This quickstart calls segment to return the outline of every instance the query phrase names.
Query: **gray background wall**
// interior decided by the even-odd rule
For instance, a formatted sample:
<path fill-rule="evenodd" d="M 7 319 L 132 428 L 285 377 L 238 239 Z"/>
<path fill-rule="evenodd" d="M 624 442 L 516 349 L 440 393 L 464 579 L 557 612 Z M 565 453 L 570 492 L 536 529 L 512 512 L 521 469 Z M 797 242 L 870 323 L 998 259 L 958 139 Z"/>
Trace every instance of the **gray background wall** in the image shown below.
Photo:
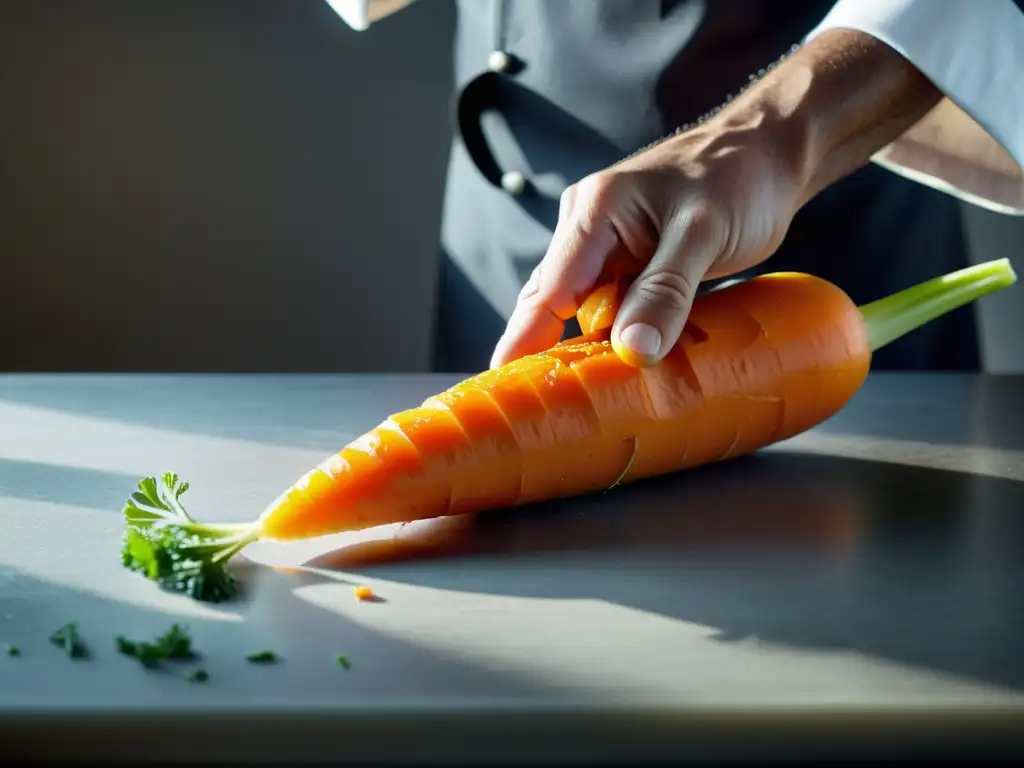
<path fill-rule="evenodd" d="M 1 0 L 0 5 L 0 346 L 4 368 L 142 369 L 415 370 L 426 365 L 444 166 L 448 157 L 453 5 L 440 0 L 417 4 L 365 34 L 352 32 L 323 0 Z"/>
<path fill-rule="evenodd" d="M 323 0 L 4 0 L 0 5 L 0 345 L 4 369 L 151 370 L 418 370 L 426 366 L 443 174 L 448 150 L 453 6 L 448 0 L 422 0 L 363 35 L 350 31 Z M 986 300 L 983 315 L 988 363 L 993 370 L 1024 370 L 1024 335 L 1017 331 L 1024 308 L 1017 291 Z M 977 260 L 1010 255 L 1024 272 L 1024 222 L 974 209 L 966 216 Z"/>
<path fill-rule="evenodd" d="M 994 213 L 974 206 L 964 205 L 963 210 L 967 234 L 974 262 L 1009 257 L 1021 281 L 1012 289 L 987 297 L 979 305 L 985 369 L 995 373 L 1024 373 L 1024 275 L 1024 217 L 1012 217 Z"/>

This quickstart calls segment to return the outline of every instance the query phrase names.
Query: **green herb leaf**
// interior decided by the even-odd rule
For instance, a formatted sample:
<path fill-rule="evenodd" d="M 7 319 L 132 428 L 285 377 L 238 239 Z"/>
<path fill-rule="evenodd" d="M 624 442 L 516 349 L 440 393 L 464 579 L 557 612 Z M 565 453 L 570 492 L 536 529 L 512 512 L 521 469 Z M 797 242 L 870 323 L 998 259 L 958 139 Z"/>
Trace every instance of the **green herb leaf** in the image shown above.
<path fill-rule="evenodd" d="M 85 645 L 78 636 L 78 623 L 73 621 L 58 629 L 53 632 L 50 637 L 51 643 L 60 647 L 65 651 L 70 658 L 83 658 L 87 656 L 88 652 Z"/>
<path fill-rule="evenodd" d="M 271 650 L 265 650 L 260 652 L 251 654 L 246 657 L 249 662 L 256 663 L 273 663 L 278 661 L 279 657 Z"/>
<path fill-rule="evenodd" d="M 165 634 L 157 638 L 156 645 L 163 657 L 170 659 L 189 659 L 195 655 L 192 649 L 192 639 L 186 628 L 174 623 Z"/>
<path fill-rule="evenodd" d="M 13 645 L 8 643 L 4 645 L 4 650 L 7 655 L 13 657 L 20 656 L 20 649 Z"/>
<path fill-rule="evenodd" d="M 208 674 L 205 669 L 198 668 L 190 671 L 188 677 L 191 681 L 196 682 L 204 682 L 208 680 Z"/>
<path fill-rule="evenodd" d="M 178 624 L 173 624 L 168 631 L 151 642 L 144 642 L 134 641 L 119 635 L 116 642 L 119 652 L 126 655 L 134 656 L 145 666 L 154 666 L 159 662 L 165 660 L 173 660 L 190 659 L 195 656 L 192 646 L 192 639 L 187 630 Z"/>
<path fill-rule="evenodd" d="M 338 655 L 336 658 L 336 663 L 340 666 L 346 669 L 351 669 L 351 663 L 346 655 Z"/>
<path fill-rule="evenodd" d="M 174 473 L 168 472 L 159 479 L 152 477 L 144 478 L 125 503 L 123 511 L 126 527 L 121 543 L 122 564 L 127 569 L 140 573 L 169 591 L 180 592 L 200 601 L 217 602 L 234 598 L 238 592 L 238 583 L 227 564 L 231 557 L 259 537 L 258 525 L 206 525 L 196 522 L 183 507 L 181 498 L 190 486 Z"/>

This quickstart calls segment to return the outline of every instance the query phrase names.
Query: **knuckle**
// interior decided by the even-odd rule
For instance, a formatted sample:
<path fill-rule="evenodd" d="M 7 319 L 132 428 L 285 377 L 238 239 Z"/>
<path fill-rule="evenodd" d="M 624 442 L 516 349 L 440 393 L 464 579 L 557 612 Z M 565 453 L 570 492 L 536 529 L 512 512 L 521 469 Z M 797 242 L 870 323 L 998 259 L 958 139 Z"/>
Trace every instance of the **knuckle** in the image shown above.
<path fill-rule="evenodd" d="M 670 310 L 674 312 L 685 312 L 696 294 L 697 285 L 694 280 L 681 272 L 673 270 L 659 270 L 640 281 L 637 286 L 637 297 L 643 303 L 653 308 Z"/>
<path fill-rule="evenodd" d="M 535 295 L 539 292 L 541 284 L 541 269 L 543 265 L 542 263 L 536 266 L 528 279 L 522 288 L 517 298 L 517 302 L 521 303 Z"/>
<path fill-rule="evenodd" d="M 618 186 L 618 180 L 615 174 L 603 171 L 586 176 L 576 184 L 578 199 L 585 200 L 588 207 L 592 210 L 602 210 L 607 209 L 613 199 Z"/>
<path fill-rule="evenodd" d="M 690 200 L 683 210 L 683 214 L 691 227 L 706 227 L 712 224 L 716 218 L 715 214 L 718 206 L 711 201 L 705 194 L 694 199 Z"/>
<path fill-rule="evenodd" d="M 561 209 L 564 210 L 568 209 L 572 204 L 573 200 L 577 193 L 578 189 L 577 185 L 571 185 L 562 191 L 559 198 L 559 204 Z"/>
<path fill-rule="evenodd" d="M 731 229 L 730 220 L 726 206 L 706 195 L 702 195 L 697 198 L 689 200 L 679 211 L 677 217 L 680 225 L 709 247 L 720 246 L 724 247 L 724 243 L 728 240 Z"/>
<path fill-rule="evenodd" d="M 710 234 L 722 228 L 727 220 L 724 206 L 705 194 L 689 199 L 679 212 L 679 217 L 688 229 Z"/>

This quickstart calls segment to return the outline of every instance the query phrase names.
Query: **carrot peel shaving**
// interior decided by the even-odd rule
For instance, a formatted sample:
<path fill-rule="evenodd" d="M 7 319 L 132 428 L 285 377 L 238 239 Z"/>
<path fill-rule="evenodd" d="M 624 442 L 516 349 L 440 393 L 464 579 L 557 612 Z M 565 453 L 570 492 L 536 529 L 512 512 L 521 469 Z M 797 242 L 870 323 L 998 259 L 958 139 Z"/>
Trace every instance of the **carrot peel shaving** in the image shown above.
<path fill-rule="evenodd" d="M 639 440 L 635 435 L 632 439 L 632 451 L 624 469 L 612 484 L 605 490 L 605 494 L 619 485 L 620 485 L 628 474 L 634 463 L 637 455 Z"/>

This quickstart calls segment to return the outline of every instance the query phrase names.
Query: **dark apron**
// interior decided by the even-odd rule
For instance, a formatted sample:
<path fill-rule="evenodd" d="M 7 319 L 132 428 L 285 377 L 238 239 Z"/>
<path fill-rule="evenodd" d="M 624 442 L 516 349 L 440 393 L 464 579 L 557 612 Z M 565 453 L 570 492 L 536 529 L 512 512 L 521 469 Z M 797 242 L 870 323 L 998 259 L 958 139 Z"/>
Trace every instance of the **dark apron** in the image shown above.
<path fill-rule="evenodd" d="M 457 94 L 452 112 L 457 133 L 450 158 L 442 232 L 441 274 L 435 330 L 434 369 L 468 374 L 485 368 L 522 285 L 544 254 L 557 219 L 558 197 L 565 187 L 707 113 L 748 84 L 752 76 L 787 52 L 821 21 L 833 3 L 824 0 L 460 0 L 455 54 Z M 761 271 L 798 270 L 826 277 L 860 304 L 969 264 L 958 201 L 872 165 L 833 185 L 798 213 L 781 248 L 761 267 Z M 873 362 L 874 369 L 978 369 L 979 347 L 973 307 L 965 307 L 880 350 Z M 527 183 L 519 194 L 504 190 L 501 177 L 509 172 L 519 172 Z"/>

